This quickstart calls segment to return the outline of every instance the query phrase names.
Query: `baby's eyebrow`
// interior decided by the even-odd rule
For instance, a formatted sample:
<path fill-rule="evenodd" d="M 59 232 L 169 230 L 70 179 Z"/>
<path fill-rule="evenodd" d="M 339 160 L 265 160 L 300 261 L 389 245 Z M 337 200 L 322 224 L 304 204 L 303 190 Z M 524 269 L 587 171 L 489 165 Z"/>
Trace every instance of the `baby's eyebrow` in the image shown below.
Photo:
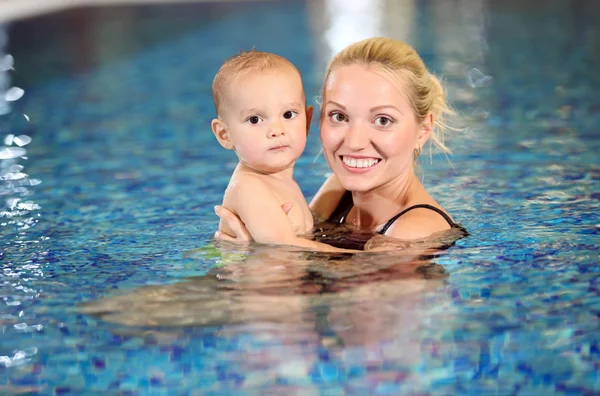
<path fill-rule="evenodd" d="M 260 112 L 258 108 L 252 108 L 248 109 L 242 109 L 240 112 L 240 117 L 244 117 L 245 115 L 254 113 L 258 113 Z"/>

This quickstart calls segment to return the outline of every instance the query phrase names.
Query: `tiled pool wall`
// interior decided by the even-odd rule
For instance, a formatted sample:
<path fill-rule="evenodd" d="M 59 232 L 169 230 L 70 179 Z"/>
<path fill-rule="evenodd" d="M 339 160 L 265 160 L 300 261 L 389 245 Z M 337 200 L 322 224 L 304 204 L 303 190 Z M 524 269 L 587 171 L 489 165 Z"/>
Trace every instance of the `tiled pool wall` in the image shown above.
<path fill-rule="evenodd" d="M 122 4 L 160 4 L 194 2 L 205 2 L 209 1 L 220 2 L 231 1 L 229 0 L 46 0 L 42 1 L 36 0 L 2 0 L 0 3 L 0 23 L 7 22 L 70 8 Z"/>

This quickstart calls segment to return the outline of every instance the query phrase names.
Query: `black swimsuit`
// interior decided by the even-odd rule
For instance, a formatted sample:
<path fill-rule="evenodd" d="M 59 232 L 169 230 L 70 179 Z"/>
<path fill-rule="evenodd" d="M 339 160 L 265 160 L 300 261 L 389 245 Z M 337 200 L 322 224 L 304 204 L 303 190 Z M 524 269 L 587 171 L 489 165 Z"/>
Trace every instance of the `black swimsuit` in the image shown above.
<path fill-rule="evenodd" d="M 352 232 L 348 230 L 340 232 L 339 230 L 331 230 L 332 232 L 328 232 L 332 225 L 343 225 L 349 212 L 353 206 L 352 195 L 350 191 L 346 191 L 338 204 L 326 222 L 317 226 L 315 232 L 314 236 L 316 240 L 338 247 L 343 248 L 363 250 L 365 245 L 375 234 L 371 233 L 366 233 Z M 463 227 L 456 223 L 444 212 L 438 208 L 427 204 L 416 204 L 402 211 L 387 221 L 380 230 L 375 233 L 383 236 L 389 228 L 396 220 L 409 211 L 420 208 L 424 208 L 434 211 L 442 216 L 447 221 L 451 228 L 460 230 L 463 235 L 459 239 L 469 234 Z"/>
<path fill-rule="evenodd" d="M 352 195 L 350 191 L 346 191 L 342 197 L 338 205 L 329 217 L 328 222 L 343 224 L 347 216 L 353 205 Z M 385 225 L 376 233 L 383 235 L 396 220 L 406 213 L 414 209 L 423 208 L 432 210 L 441 215 L 448 223 L 453 228 L 457 226 L 447 214 L 438 208 L 428 204 L 418 204 L 410 207 L 397 214 L 385 223 Z"/>

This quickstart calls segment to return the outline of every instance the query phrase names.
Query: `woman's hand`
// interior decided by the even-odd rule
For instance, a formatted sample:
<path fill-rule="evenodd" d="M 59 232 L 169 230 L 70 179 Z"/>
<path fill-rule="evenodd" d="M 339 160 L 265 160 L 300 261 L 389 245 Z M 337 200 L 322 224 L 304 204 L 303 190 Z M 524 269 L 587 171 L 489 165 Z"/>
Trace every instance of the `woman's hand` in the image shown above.
<path fill-rule="evenodd" d="M 251 243 L 253 239 L 244 224 L 236 214 L 221 206 L 215 206 L 214 210 L 217 215 L 229 228 L 229 229 L 233 231 L 234 235 L 230 235 L 221 231 L 215 232 L 214 237 L 219 240 L 245 244 Z M 281 206 L 286 215 L 287 215 L 293 206 L 293 203 L 285 203 Z"/>

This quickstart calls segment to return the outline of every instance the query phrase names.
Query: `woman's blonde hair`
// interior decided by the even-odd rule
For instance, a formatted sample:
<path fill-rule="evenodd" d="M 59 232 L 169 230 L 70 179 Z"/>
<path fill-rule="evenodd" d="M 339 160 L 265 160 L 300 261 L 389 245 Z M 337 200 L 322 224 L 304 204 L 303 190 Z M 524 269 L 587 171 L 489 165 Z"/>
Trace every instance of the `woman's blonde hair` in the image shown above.
<path fill-rule="evenodd" d="M 338 53 L 329 64 L 321 91 L 321 97 L 324 101 L 325 88 L 331 73 L 336 69 L 342 66 L 356 64 L 377 65 L 383 68 L 386 72 L 399 74 L 406 87 L 406 94 L 414 108 L 417 119 L 422 122 L 428 113 L 432 113 L 434 121 L 433 129 L 430 136 L 430 140 L 445 153 L 451 153 L 450 149 L 445 144 L 445 135 L 449 129 L 454 129 L 446 123 L 447 117 L 456 113 L 446 104 L 446 93 L 439 79 L 428 71 L 424 63 L 416 51 L 409 45 L 396 39 L 380 37 L 376 37 L 363 40 L 350 45 Z"/>

